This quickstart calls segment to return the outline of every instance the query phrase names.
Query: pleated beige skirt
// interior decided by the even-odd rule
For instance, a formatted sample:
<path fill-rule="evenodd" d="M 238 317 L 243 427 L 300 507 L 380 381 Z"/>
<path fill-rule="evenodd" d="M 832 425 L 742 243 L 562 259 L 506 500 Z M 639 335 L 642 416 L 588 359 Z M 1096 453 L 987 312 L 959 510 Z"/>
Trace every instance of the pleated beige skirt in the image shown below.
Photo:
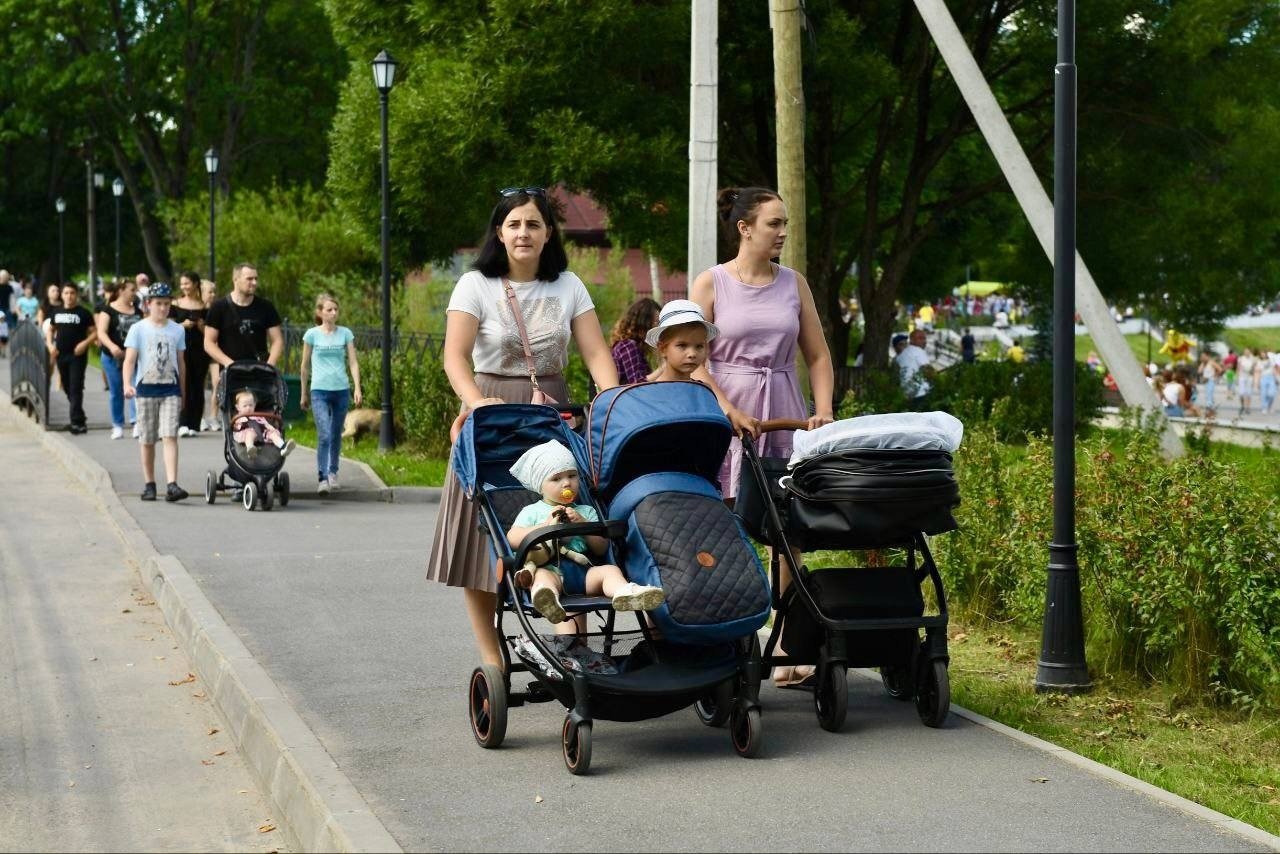
<path fill-rule="evenodd" d="M 445 478 L 435 532 L 427 565 L 426 578 L 446 585 L 496 593 L 497 585 L 487 537 L 478 528 L 479 514 L 474 504 L 466 496 L 453 471 L 451 462 Z M 529 403 L 532 397 L 532 385 L 528 377 L 513 377 L 479 373 L 475 378 L 481 393 L 487 397 L 498 397 L 509 403 Z M 569 400 L 567 385 L 561 374 L 538 377 L 543 392 L 560 401 Z"/>

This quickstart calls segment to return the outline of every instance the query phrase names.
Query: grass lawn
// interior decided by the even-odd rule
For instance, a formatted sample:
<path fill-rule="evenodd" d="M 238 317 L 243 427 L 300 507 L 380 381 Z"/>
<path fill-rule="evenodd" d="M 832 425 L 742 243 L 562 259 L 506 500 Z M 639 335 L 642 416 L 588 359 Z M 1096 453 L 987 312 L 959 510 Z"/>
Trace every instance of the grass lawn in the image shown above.
<path fill-rule="evenodd" d="M 347 458 L 359 460 L 370 465 L 387 486 L 439 486 L 443 485 L 448 460 L 423 454 L 410 448 L 400 447 L 390 453 L 382 454 L 378 450 L 376 437 L 365 436 L 358 444 L 348 440 L 343 442 L 342 455 Z M 288 435 L 300 444 L 312 448 L 316 447 L 316 434 L 314 424 L 308 416 L 304 421 L 291 423 L 288 428 Z"/>
<path fill-rule="evenodd" d="M 1148 348 L 1147 341 L 1151 340 L 1150 353 L 1151 359 L 1162 365 L 1167 360 L 1167 356 L 1159 354 L 1161 344 L 1148 336 L 1140 334 L 1125 334 L 1125 339 L 1138 361 L 1139 365 L 1147 364 Z M 1097 352 L 1097 347 L 1090 335 L 1082 335 L 1075 338 L 1075 357 L 1077 362 L 1085 362 L 1090 351 Z"/>
<path fill-rule="evenodd" d="M 1249 713 L 1185 703 L 1163 686 L 1100 681 L 1090 694 L 1079 696 L 1034 693 L 1033 684 L 1039 650 L 1039 636 L 1009 629 L 968 627 L 952 620 L 950 635 L 952 699 L 959 705 L 1039 737 L 1274 834 L 1280 831 L 1280 715 L 1274 709 Z"/>
<path fill-rule="evenodd" d="M 1222 334 L 1222 338 L 1238 353 L 1242 352 L 1244 348 L 1249 347 L 1256 351 L 1260 348 L 1267 351 L 1280 351 L 1280 327 L 1265 327 L 1263 328 L 1225 329 Z"/>

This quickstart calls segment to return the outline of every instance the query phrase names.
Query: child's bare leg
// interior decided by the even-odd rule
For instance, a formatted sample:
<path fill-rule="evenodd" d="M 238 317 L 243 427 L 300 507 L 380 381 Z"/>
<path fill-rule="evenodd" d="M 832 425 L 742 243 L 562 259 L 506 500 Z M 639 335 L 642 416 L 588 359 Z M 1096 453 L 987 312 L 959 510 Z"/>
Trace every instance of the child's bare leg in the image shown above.
<path fill-rule="evenodd" d="M 591 567 L 587 572 L 585 586 L 587 595 L 601 595 L 612 597 L 621 587 L 627 583 L 620 569 L 613 565 L 600 565 Z"/>
<path fill-rule="evenodd" d="M 178 461 L 178 442 L 176 438 L 172 437 L 162 437 L 164 467 L 166 472 L 166 483 L 174 483 L 177 481 Z"/>
<path fill-rule="evenodd" d="M 572 633 L 576 628 L 572 621 L 569 622 L 568 632 L 562 632 L 562 625 L 568 617 L 559 600 L 559 596 L 562 590 L 562 581 L 559 575 L 545 568 L 540 568 L 536 571 L 531 594 L 532 603 L 542 616 L 556 626 L 556 633 Z"/>
<path fill-rule="evenodd" d="M 601 593 L 612 598 L 614 609 L 620 611 L 647 611 L 659 607 L 665 600 L 665 592 L 660 588 L 640 585 L 627 581 L 618 567 L 611 565 L 593 566 L 586 574 L 586 590 L 589 595 L 597 595 Z"/>
<path fill-rule="evenodd" d="M 141 461 L 144 477 L 144 483 L 154 483 L 155 479 L 154 473 L 155 463 L 155 444 L 140 444 Z"/>

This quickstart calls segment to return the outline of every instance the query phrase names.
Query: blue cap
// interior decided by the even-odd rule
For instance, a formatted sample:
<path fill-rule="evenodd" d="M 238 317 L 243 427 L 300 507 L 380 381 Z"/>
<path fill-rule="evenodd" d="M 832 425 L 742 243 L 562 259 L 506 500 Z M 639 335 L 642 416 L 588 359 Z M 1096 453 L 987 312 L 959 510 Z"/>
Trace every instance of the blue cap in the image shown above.
<path fill-rule="evenodd" d="M 158 282 L 151 285 L 148 290 L 147 299 L 158 298 L 172 298 L 172 288 L 168 283 Z"/>

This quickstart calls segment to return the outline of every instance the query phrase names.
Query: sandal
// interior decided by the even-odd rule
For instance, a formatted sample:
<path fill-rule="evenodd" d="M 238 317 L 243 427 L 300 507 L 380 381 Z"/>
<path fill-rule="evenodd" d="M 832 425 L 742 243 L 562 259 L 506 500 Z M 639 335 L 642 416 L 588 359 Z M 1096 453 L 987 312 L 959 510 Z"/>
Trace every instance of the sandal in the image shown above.
<path fill-rule="evenodd" d="M 772 676 L 776 688 L 783 689 L 812 690 L 817 680 L 816 666 L 809 664 L 801 664 L 792 666 L 779 666 L 774 668 Z"/>

